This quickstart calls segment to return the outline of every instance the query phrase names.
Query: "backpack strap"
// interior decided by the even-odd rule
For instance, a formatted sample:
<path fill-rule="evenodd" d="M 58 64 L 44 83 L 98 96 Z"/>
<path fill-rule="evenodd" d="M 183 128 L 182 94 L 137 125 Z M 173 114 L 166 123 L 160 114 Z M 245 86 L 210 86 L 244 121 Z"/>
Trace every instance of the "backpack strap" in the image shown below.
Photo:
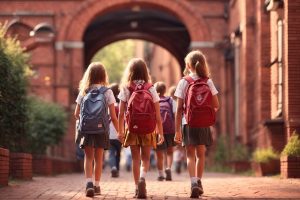
<path fill-rule="evenodd" d="M 194 82 L 194 79 L 190 76 L 188 75 L 182 78 L 184 79 L 190 84 Z"/>
<path fill-rule="evenodd" d="M 103 94 L 110 88 L 104 87 L 106 86 L 102 86 L 97 90 L 101 93 Z"/>
<path fill-rule="evenodd" d="M 135 90 L 139 89 L 136 87 L 139 87 L 137 86 L 141 84 L 135 84 L 133 81 L 128 88 L 128 89 L 130 93 L 130 96 Z M 152 84 L 148 83 L 144 83 L 142 86 L 144 90 L 149 90 L 152 86 Z"/>

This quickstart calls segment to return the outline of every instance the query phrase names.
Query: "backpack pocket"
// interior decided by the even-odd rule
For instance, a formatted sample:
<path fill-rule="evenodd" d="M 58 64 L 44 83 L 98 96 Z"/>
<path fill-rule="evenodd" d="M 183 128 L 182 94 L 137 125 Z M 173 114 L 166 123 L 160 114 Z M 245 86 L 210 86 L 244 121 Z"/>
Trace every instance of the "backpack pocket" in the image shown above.
<path fill-rule="evenodd" d="M 215 112 L 213 108 L 209 106 L 203 106 L 203 107 L 195 109 L 191 109 L 188 114 L 187 121 L 188 125 L 191 127 L 201 128 L 202 127 L 207 127 L 211 126 L 215 124 Z"/>
<path fill-rule="evenodd" d="M 97 119 L 93 118 L 89 119 L 90 118 L 84 118 L 82 122 L 82 128 L 81 132 L 84 134 L 102 134 L 107 132 L 107 129 L 106 124 L 103 118 L 99 118 Z"/>
<path fill-rule="evenodd" d="M 154 132 L 156 126 L 156 122 L 155 113 L 154 115 L 142 113 L 135 113 L 130 117 L 130 121 L 128 122 L 129 130 L 131 133 L 142 134 L 148 134 Z"/>

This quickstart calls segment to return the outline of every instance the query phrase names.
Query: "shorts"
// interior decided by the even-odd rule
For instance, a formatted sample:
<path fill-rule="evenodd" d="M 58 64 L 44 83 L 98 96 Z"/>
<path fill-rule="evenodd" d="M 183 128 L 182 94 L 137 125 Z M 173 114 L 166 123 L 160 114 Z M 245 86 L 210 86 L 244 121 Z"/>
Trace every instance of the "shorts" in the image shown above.
<path fill-rule="evenodd" d="M 176 146 L 177 145 L 175 141 L 174 140 L 175 134 L 164 134 L 164 141 L 161 145 L 157 145 L 157 150 L 165 150 L 170 147 Z"/>
<path fill-rule="evenodd" d="M 213 141 L 212 135 L 209 127 L 201 128 L 195 128 L 189 127 L 187 124 L 183 126 L 183 138 L 182 143 L 183 141 L 183 146 L 194 145 L 204 145 L 208 147 L 208 146 L 212 145 Z"/>

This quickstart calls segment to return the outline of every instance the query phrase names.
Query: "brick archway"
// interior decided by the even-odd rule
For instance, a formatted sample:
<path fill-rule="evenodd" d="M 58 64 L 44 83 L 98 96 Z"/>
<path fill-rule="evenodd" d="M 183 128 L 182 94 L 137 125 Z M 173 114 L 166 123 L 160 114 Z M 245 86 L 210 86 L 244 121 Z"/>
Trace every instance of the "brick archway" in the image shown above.
<path fill-rule="evenodd" d="M 81 41 L 85 30 L 87 26 L 91 23 L 93 19 L 100 15 L 102 15 L 112 11 L 127 7 L 132 7 L 137 6 L 161 10 L 171 14 L 175 16 L 185 24 L 190 35 L 192 41 L 210 41 L 210 34 L 208 30 L 207 26 L 202 18 L 187 2 L 182 1 L 162 0 L 164 1 L 148 0 L 133 1 L 131 0 L 111 0 L 106 2 L 97 0 L 90 0 L 82 3 L 81 5 L 67 21 L 65 28 L 65 30 L 61 32 L 60 38 L 67 41 Z"/>

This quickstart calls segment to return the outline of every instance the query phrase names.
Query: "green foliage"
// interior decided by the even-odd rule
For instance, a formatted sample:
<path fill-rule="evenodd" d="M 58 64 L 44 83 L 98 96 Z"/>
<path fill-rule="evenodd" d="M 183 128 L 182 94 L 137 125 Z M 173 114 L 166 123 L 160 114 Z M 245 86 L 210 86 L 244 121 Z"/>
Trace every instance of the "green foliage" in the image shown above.
<path fill-rule="evenodd" d="M 295 131 L 292 136 L 290 138 L 283 151 L 282 150 L 282 155 L 287 156 L 300 156 L 300 140 L 299 136 Z"/>
<path fill-rule="evenodd" d="M 5 35 L 5 27 L 0 24 L 0 94 L 0 146 L 11 149 L 9 151 L 24 151 L 26 144 L 26 130 L 25 125 L 27 120 L 26 113 L 26 92 L 27 82 L 26 73 L 29 72 L 28 59 L 28 55 L 24 53 L 19 43 L 15 38 L 7 37 Z"/>
<path fill-rule="evenodd" d="M 276 153 L 272 148 L 268 148 L 266 149 L 257 149 L 253 152 L 252 156 L 252 160 L 255 162 L 262 163 L 266 163 L 272 160 L 276 160 L 280 158 L 279 157 L 278 153 Z"/>
<path fill-rule="evenodd" d="M 96 61 L 100 62 L 106 67 L 110 82 L 120 82 L 121 77 L 126 66 L 129 60 L 134 57 L 135 49 L 134 41 L 132 40 L 121 40 L 123 41 L 116 42 L 109 45 L 105 47 L 96 53 L 92 60 L 92 63 Z"/>
<path fill-rule="evenodd" d="M 225 136 L 220 136 L 217 140 L 216 148 L 214 156 L 214 159 L 215 163 L 222 164 L 226 163 L 229 159 L 229 149 L 228 142 Z"/>
<path fill-rule="evenodd" d="M 60 142 L 66 130 L 66 123 L 67 117 L 66 113 L 63 108 L 58 105 L 53 103 L 43 102 L 43 101 L 33 97 L 28 99 L 29 105 L 28 111 L 29 109 L 28 135 L 28 139 L 30 152 L 35 153 L 44 154 L 46 150 L 47 146 L 57 144 Z"/>
<path fill-rule="evenodd" d="M 231 160 L 234 161 L 245 161 L 249 160 L 249 153 L 248 148 L 244 145 L 238 142 L 237 141 L 234 145 L 234 146 L 231 151 Z"/>

